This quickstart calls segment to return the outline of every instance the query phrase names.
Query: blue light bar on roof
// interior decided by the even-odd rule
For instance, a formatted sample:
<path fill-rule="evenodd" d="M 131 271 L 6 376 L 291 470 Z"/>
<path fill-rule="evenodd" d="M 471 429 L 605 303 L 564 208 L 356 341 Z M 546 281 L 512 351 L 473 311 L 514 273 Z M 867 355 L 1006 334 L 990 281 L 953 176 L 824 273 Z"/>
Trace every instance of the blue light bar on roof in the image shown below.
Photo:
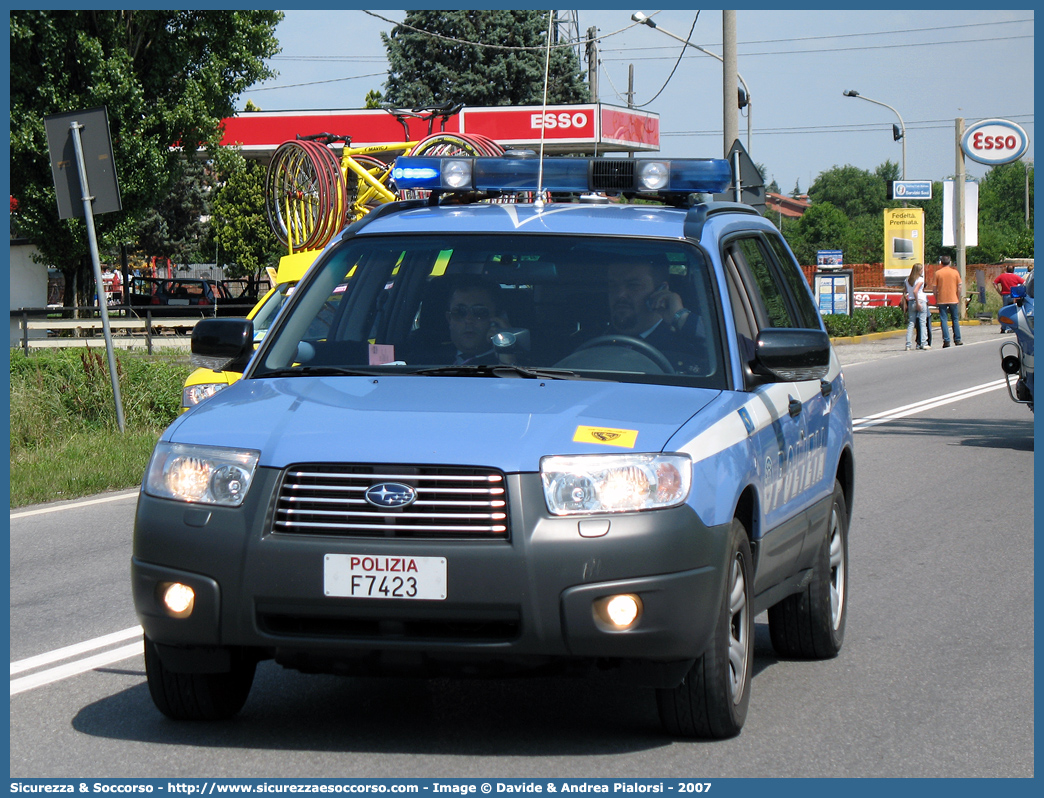
<path fill-rule="evenodd" d="M 463 157 L 404 157 L 397 158 L 391 175 L 398 189 L 423 189 L 444 192 L 515 192 L 543 190 L 555 192 L 589 192 L 659 194 L 722 193 L 731 182 L 731 168 L 724 159 L 641 159 L 560 157 L 543 159 L 543 175 L 540 174 L 541 160 L 535 157 L 503 157 L 485 158 Z"/>

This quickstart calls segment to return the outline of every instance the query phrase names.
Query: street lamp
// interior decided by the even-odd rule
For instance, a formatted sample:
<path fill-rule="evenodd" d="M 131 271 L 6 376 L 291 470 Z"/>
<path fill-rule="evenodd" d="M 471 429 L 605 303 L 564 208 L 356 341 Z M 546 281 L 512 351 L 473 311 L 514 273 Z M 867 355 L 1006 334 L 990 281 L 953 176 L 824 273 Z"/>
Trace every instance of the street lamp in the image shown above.
<path fill-rule="evenodd" d="M 631 16 L 632 21 L 646 25 L 667 35 L 699 51 L 716 59 L 724 65 L 723 57 L 660 27 L 649 17 L 640 11 L 636 11 Z M 742 85 L 743 95 L 740 99 L 740 107 L 747 107 L 747 150 L 750 151 L 751 143 L 752 114 L 751 109 L 752 104 L 750 91 L 743 77 L 737 71 L 737 77 Z M 727 142 L 725 146 L 730 147 L 732 142 Z"/>
<path fill-rule="evenodd" d="M 900 127 L 893 126 L 893 140 L 902 140 L 902 179 L 906 180 L 906 144 L 905 125 L 901 116 L 895 108 L 885 103 L 865 96 L 854 90 L 847 90 L 843 92 L 843 96 L 858 98 L 888 108 L 898 117 Z"/>

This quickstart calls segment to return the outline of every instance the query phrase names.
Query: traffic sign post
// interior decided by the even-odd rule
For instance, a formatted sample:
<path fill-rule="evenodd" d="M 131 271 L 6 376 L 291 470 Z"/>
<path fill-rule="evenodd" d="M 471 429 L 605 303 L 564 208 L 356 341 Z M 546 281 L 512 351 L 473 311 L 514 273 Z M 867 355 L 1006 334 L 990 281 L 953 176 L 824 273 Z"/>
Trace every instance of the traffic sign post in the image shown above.
<path fill-rule="evenodd" d="M 102 108 L 45 117 L 45 128 L 58 201 L 60 219 L 83 216 L 86 224 L 100 314 L 104 335 L 118 427 L 121 433 L 125 433 L 125 422 L 119 386 L 94 222 L 95 200 L 99 201 L 99 212 L 108 212 L 121 209 L 120 199 L 113 161 L 106 110 Z M 89 178 L 88 162 L 94 166 L 92 170 L 98 178 L 100 196 L 91 196 Z M 85 157 L 84 137 L 92 144 L 88 150 L 90 158 Z M 79 210 L 72 199 L 78 189 L 80 198 Z M 76 165 L 75 175 L 70 169 L 73 158 Z M 91 130 L 88 136 L 83 135 L 85 130 Z"/>
<path fill-rule="evenodd" d="M 740 202 L 763 209 L 765 205 L 765 192 L 763 176 L 741 143 L 737 138 L 726 157 L 732 168 L 733 181 L 729 190 L 721 194 L 712 195 L 715 201 L 727 201 Z"/>

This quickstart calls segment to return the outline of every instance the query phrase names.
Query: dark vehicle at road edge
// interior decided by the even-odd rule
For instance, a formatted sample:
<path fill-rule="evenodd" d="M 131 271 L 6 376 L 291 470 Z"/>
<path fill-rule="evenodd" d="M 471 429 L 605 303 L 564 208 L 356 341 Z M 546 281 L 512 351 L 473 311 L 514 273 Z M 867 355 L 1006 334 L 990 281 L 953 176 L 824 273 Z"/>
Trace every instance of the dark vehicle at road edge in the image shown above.
<path fill-rule="evenodd" d="M 129 282 L 126 300 L 130 307 L 140 313 L 147 310 L 154 316 L 210 316 L 245 315 L 252 303 L 247 299 L 233 295 L 224 281 L 201 278 L 154 278 L 134 277 Z"/>

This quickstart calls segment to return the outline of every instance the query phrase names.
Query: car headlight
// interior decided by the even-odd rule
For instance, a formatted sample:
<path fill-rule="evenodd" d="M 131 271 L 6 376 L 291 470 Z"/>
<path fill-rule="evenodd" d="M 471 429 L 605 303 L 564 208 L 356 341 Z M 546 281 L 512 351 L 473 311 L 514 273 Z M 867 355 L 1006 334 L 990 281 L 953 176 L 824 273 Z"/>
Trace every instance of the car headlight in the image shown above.
<path fill-rule="evenodd" d="M 632 512 L 678 506 L 687 499 L 691 482 L 691 460 L 687 455 L 669 454 L 547 456 L 541 459 L 541 477 L 548 510 L 555 515 Z"/>
<path fill-rule="evenodd" d="M 146 474 L 145 491 L 151 495 L 187 502 L 231 506 L 240 506 L 249 488 L 260 454 L 255 451 L 164 442 L 160 441 L 155 448 Z"/>
<path fill-rule="evenodd" d="M 186 386 L 183 388 L 182 401 L 182 408 L 188 408 L 193 407 L 229 385 L 224 383 L 209 383 Z"/>

